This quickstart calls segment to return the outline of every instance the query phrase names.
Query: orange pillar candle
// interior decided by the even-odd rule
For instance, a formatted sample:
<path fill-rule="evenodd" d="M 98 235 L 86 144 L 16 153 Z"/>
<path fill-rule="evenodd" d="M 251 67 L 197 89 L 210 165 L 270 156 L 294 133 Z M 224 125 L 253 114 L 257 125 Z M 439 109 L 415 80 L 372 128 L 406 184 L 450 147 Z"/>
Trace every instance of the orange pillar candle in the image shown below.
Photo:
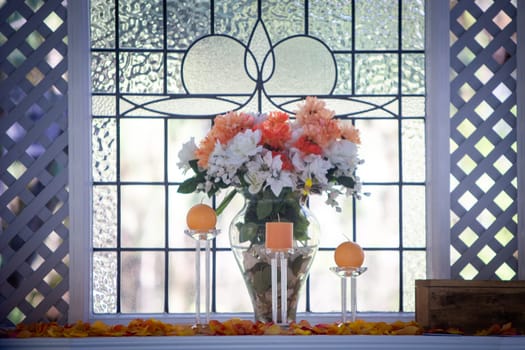
<path fill-rule="evenodd" d="M 266 248 L 278 251 L 292 249 L 293 245 L 293 223 L 289 222 L 266 222 Z"/>

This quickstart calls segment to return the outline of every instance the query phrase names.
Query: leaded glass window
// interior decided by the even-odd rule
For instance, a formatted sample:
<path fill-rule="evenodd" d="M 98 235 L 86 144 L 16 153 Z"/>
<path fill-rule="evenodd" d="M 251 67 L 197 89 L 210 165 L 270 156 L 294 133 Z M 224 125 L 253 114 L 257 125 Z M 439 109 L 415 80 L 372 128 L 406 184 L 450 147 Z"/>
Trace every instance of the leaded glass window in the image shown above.
<path fill-rule="evenodd" d="M 177 187 L 185 177 L 176 166 L 178 151 L 190 135 L 200 140 L 209 129 L 215 115 L 231 110 L 258 111 L 282 110 L 293 113 L 302 97 L 313 95 L 323 98 L 339 117 L 360 128 L 363 142 L 359 153 L 366 160 L 358 172 L 370 196 L 358 201 L 350 198 L 344 202 L 342 215 L 325 205 L 323 198 L 312 197 L 310 203 L 324 230 L 320 248 L 298 311 L 327 312 L 339 309 L 339 279 L 327 270 L 333 263 L 333 250 L 343 239 L 354 239 L 364 247 L 369 271 L 360 278 L 359 309 L 363 311 L 414 311 L 413 279 L 425 277 L 425 158 L 424 0 L 387 1 L 343 0 L 330 1 L 264 0 L 257 1 L 91 0 L 92 90 L 93 230 L 93 313 L 177 313 L 193 311 L 193 244 L 183 233 L 187 208 L 201 200 L 216 205 L 217 198 L 177 194 Z M 230 250 L 226 232 L 231 219 L 242 204 L 237 200 L 219 219 L 218 227 L 224 232 L 212 244 L 212 310 L 218 312 L 251 311 L 248 293 L 236 292 L 243 281 Z"/>

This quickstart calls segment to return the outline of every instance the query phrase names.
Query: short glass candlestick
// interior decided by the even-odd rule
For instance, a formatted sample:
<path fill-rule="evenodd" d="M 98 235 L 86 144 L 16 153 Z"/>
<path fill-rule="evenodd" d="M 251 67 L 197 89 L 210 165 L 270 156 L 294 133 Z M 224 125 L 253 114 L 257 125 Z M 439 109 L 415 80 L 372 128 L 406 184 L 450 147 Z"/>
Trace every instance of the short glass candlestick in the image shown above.
<path fill-rule="evenodd" d="M 350 279 L 351 287 L 351 321 L 355 323 L 356 317 L 357 308 L 356 283 L 356 278 L 363 274 L 363 273 L 367 271 L 367 267 L 330 267 L 330 271 L 334 272 L 338 276 L 341 278 L 341 304 L 342 322 L 345 323 L 347 322 L 347 280 Z"/>
<path fill-rule="evenodd" d="M 205 287 L 204 285 L 205 293 L 205 318 L 206 324 L 209 324 L 210 318 L 210 250 L 210 241 L 214 239 L 221 231 L 217 229 L 212 229 L 204 231 L 185 229 L 185 234 L 195 240 L 195 297 L 195 317 L 197 326 L 202 326 L 201 317 L 201 243 L 204 242 L 205 250 Z"/>
<path fill-rule="evenodd" d="M 271 280 L 272 302 L 272 321 L 276 324 L 286 325 L 288 318 L 287 302 L 288 298 L 287 294 L 288 288 L 287 284 L 288 276 L 287 278 L 288 264 L 288 254 L 293 253 L 293 249 L 277 250 L 266 248 L 266 252 L 271 258 Z M 280 278 L 281 316 L 280 318 L 281 322 L 278 322 L 278 287 L 277 289 L 279 270 L 280 268 Z"/>

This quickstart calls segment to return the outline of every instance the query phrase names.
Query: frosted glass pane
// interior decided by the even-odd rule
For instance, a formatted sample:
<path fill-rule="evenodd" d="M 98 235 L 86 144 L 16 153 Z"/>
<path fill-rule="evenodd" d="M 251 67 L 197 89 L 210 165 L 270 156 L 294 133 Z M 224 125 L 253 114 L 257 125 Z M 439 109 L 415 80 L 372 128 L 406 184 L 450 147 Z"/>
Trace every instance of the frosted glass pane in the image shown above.
<path fill-rule="evenodd" d="M 397 186 L 363 186 L 363 192 L 370 192 L 370 196 L 364 196 L 361 200 L 356 203 L 357 219 L 357 236 L 356 241 L 364 247 L 399 247 L 399 190 Z"/>
<path fill-rule="evenodd" d="M 403 0 L 402 9 L 402 40 L 404 49 L 424 49 L 424 43 L 425 23 L 424 19 L 425 13 L 425 9 L 424 0 Z"/>
<path fill-rule="evenodd" d="M 184 313 L 195 312 L 195 252 L 176 252 L 169 254 L 168 287 L 168 291 L 169 313 Z M 204 303 L 204 295 L 200 298 Z M 202 285 L 204 288 L 204 280 Z"/>
<path fill-rule="evenodd" d="M 336 67 L 331 52 L 318 41 L 310 38 L 302 37 L 296 37 L 282 42 L 274 48 L 275 60 L 275 68 L 271 73 L 271 79 L 264 86 L 269 95 L 285 95 L 289 94 L 296 95 L 323 95 L 330 94 L 334 86 L 336 79 Z M 264 65 L 263 76 L 270 76 L 264 73 L 271 71 L 271 67 Z"/>
<path fill-rule="evenodd" d="M 174 93 L 172 94 L 181 93 L 185 93 L 182 83 L 182 78 L 181 76 L 182 72 L 181 67 L 183 56 L 183 54 L 169 53 L 167 60 L 167 85 L 168 93 Z"/>
<path fill-rule="evenodd" d="M 249 312 L 253 313 L 253 309 L 248 292 L 241 273 L 234 258 L 233 252 L 225 251 L 227 252 L 217 252 L 217 271 L 216 273 L 218 282 L 216 288 L 217 300 L 221 300 L 217 304 L 217 312 Z M 231 286 L 235 286 L 235 291 L 234 293 Z"/>
<path fill-rule="evenodd" d="M 119 0 L 119 31 L 120 47 L 129 48 L 163 48 L 163 13 L 162 0 L 150 0 L 146 1 L 140 0 Z"/>
<path fill-rule="evenodd" d="M 116 92 L 116 62 L 114 53 L 107 53 L 93 52 L 91 58 L 91 72 L 92 92 L 97 93 L 99 92 L 112 93 Z"/>
<path fill-rule="evenodd" d="M 337 84 L 334 93 L 337 94 L 352 94 L 352 56 L 349 54 L 335 54 L 335 56 L 337 67 L 337 73 L 338 75 L 337 80 Z"/>
<path fill-rule="evenodd" d="M 264 22 L 272 43 L 274 44 L 286 37 L 304 33 L 304 1 L 294 0 L 267 0 L 262 2 L 262 19 Z"/>
<path fill-rule="evenodd" d="M 330 266 L 335 266 L 333 251 L 318 251 L 313 261 L 310 273 L 310 301 L 313 312 L 340 312 L 341 308 L 340 289 L 340 278 L 333 273 L 329 271 Z M 358 299 L 358 309 L 361 310 L 361 306 Z M 361 288 L 360 284 L 358 282 L 359 288 Z"/>
<path fill-rule="evenodd" d="M 92 112 L 93 116 L 116 116 L 116 98 L 114 95 L 106 96 L 96 95 L 98 96 L 92 96 Z"/>
<path fill-rule="evenodd" d="M 355 0 L 355 12 L 356 34 L 355 32 L 356 49 L 361 50 L 375 50 L 398 49 L 398 2 L 389 0 L 378 0 L 374 1 L 362 0 Z"/>
<path fill-rule="evenodd" d="M 162 93 L 164 75 L 163 73 L 164 65 L 162 59 L 163 55 L 159 53 L 150 53 L 146 52 L 136 53 L 127 53 L 121 52 L 119 66 L 121 71 L 120 78 L 120 91 L 126 93 Z"/>
<path fill-rule="evenodd" d="M 183 49 L 188 48 L 192 42 L 204 35 L 209 34 L 210 30 L 210 0 L 193 0 L 191 1 L 167 0 L 167 27 L 168 31 L 167 42 L 169 48 L 178 49 Z"/>
<path fill-rule="evenodd" d="M 356 60 L 355 64 L 356 74 L 356 94 L 396 94 L 398 91 L 398 59 L 397 55 L 391 54 L 356 54 Z"/>
<path fill-rule="evenodd" d="M 351 2 L 344 0 L 334 0 L 330 1 L 320 0 L 309 1 L 309 34 L 322 40 L 332 49 L 337 50 L 350 50 L 352 45 L 352 16 L 351 18 L 352 7 Z"/>
<path fill-rule="evenodd" d="M 121 186 L 121 245 L 124 247 L 163 247 L 165 240 L 165 233 L 164 222 L 165 218 L 164 201 L 164 186 L 154 186 L 136 185 L 134 186 Z"/>
<path fill-rule="evenodd" d="M 236 41 L 230 38 L 222 36 L 216 36 L 212 37 L 207 37 L 197 42 L 186 55 L 183 68 L 183 76 L 185 86 L 189 93 L 197 94 L 201 93 L 212 94 L 231 94 L 240 93 L 249 94 L 253 92 L 255 85 L 254 81 L 250 79 L 246 72 L 245 65 L 245 47 Z"/>
<path fill-rule="evenodd" d="M 114 0 L 90 0 L 91 12 L 91 46 L 94 48 L 115 48 L 115 5 Z"/>
<path fill-rule="evenodd" d="M 365 257 L 364 266 L 368 266 L 368 271 L 357 279 L 357 311 L 364 311 L 381 310 L 384 311 L 398 311 L 399 299 L 398 279 L 399 269 L 398 252 L 365 251 Z M 335 265 L 333 255 L 333 251 L 319 251 L 314 260 L 310 274 L 310 301 L 313 312 L 340 312 L 341 308 L 340 303 L 340 278 L 328 270 L 330 267 Z M 347 301 L 350 302 L 350 283 L 348 283 L 348 296 Z"/>
<path fill-rule="evenodd" d="M 195 241 L 183 232 L 188 228 L 186 222 L 186 214 L 193 205 L 200 203 L 204 203 L 212 206 L 212 201 L 206 196 L 208 195 L 202 193 L 182 194 L 177 192 L 179 186 L 169 186 L 169 213 L 168 217 L 169 231 L 169 248 L 195 248 Z"/>
<path fill-rule="evenodd" d="M 402 99 L 402 117 L 425 117 L 425 97 L 413 97 L 404 96 Z"/>
<path fill-rule="evenodd" d="M 112 248 L 117 246 L 117 193 L 116 186 L 93 186 L 93 246 L 97 248 Z"/>
<path fill-rule="evenodd" d="M 162 181 L 164 169 L 163 163 L 164 157 L 164 125 L 162 120 L 152 119 L 122 119 L 120 122 L 120 176 L 122 181 Z"/>
<path fill-rule="evenodd" d="M 112 252 L 93 252 L 93 289 L 92 293 L 93 299 L 93 309 L 94 313 L 116 313 L 117 287 L 117 264 L 116 253 Z"/>
<path fill-rule="evenodd" d="M 215 3 L 215 34 L 225 34 L 236 38 L 247 45 L 249 37 L 257 20 L 257 0 L 242 0 L 238 1 L 222 0 L 217 0 Z"/>
<path fill-rule="evenodd" d="M 121 309 L 123 313 L 134 313 L 138 312 L 145 313 L 159 313 L 164 311 L 164 254 L 161 252 L 123 252 L 121 256 L 122 260 L 120 280 L 121 284 Z"/>
<path fill-rule="evenodd" d="M 92 120 L 92 156 L 93 178 L 94 181 L 116 181 L 116 119 L 101 119 L 97 118 Z"/>
<path fill-rule="evenodd" d="M 311 195 L 309 201 L 309 205 L 312 212 L 318 220 L 321 229 L 320 246 L 323 247 L 334 248 L 343 241 L 348 240 L 354 240 L 353 231 L 353 221 L 354 223 L 352 208 L 353 210 L 352 197 L 347 197 L 343 195 L 338 197 L 338 201 L 342 210 L 341 212 L 337 212 L 332 206 L 326 204 L 326 194 L 320 195 Z"/>
<path fill-rule="evenodd" d="M 402 93 L 407 94 L 425 94 L 425 59 L 424 54 L 402 54 Z"/>
<path fill-rule="evenodd" d="M 402 148 L 403 180 L 410 182 L 421 182 L 425 181 L 425 132 L 423 120 L 404 120 L 402 123 Z"/>
<path fill-rule="evenodd" d="M 357 120 L 356 125 L 360 131 L 362 140 L 359 151 L 360 157 L 364 160 L 364 164 L 360 165 L 358 171 L 361 178 L 368 182 L 390 182 L 399 180 L 398 133 L 398 122 L 394 120 Z"/>
<path fill-rule="evenodd" d="M 386 312 L 395 312 L 399 311 L 399 297 L 400 293 L 399 286 L 399 276 L 400 272 L 399 263 L 399 253 L 388 251 L 365 251 L 365 256 L 364 265 L 369 269 L 357 279 L 357 298 L 358 310 L 363 311 L 371 311 L 380 310 Z"/>
<path fill-rule="evenodd" d="M 425 247 L 426 237 L 425 204 L 425 190 L 424 186 L 404 186 L 402 194 L 403 196 L 403 245 L 407 247 L 419 247 L 417 248 Z"/>
<path fill-rule="evenodd" d="M 405 251 L 403 254 L 403 294 L 403 311 L 408 312 L 415 312 L 415 279 L 426 279 L 426 253 L 423 251 Z"/>

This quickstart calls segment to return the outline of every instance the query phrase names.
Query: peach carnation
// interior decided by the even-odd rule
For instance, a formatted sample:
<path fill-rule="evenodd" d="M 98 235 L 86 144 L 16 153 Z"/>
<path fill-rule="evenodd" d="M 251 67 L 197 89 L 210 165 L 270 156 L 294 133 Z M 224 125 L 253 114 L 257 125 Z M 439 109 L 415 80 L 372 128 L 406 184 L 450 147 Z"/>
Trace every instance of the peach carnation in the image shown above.
<path fill-rule="evenodd" d="M 304 134 L 318 145 L 323 148 L 327 146 L 334 141 L 341 137 L 341 130 L 339 126 L 338 120 L 334 119 L 314 119 L 309 120 L 302 126 Z"/>
<path fill-rule="evenodd" d="M 313 119 L 331 119 L 335 116 L 335 112 L 325 108 L 325 102 L 314 97 L 308 96 L 305 101 L 301 108 L 296 113 L 296 118 L 298 123 L 302 125 Z"/>
<path fill-rule="evenodd" d="M 341 128 L 341 136 L 342 138 L 354 143 L 355 144 L 359 144 L 361 143 L 359 130 L 354 126 L 350 124 L 344 124 Z"/>
<path fill-rule="evenodd" d="M 213 152 L 216 143 L 226 144 L 236 135 L 248 129 L 253 129 L 255 122 L 255 118 L 250 114 L 234 112 L 230 112 L 224 115 L 219 115 L 215 117 L 213 126 L 209 134 L 200 142 L 198 149 L 194 152 L 198 160 L 198 165 L 203 168 L 207 167 L 210 154 Z"/>

